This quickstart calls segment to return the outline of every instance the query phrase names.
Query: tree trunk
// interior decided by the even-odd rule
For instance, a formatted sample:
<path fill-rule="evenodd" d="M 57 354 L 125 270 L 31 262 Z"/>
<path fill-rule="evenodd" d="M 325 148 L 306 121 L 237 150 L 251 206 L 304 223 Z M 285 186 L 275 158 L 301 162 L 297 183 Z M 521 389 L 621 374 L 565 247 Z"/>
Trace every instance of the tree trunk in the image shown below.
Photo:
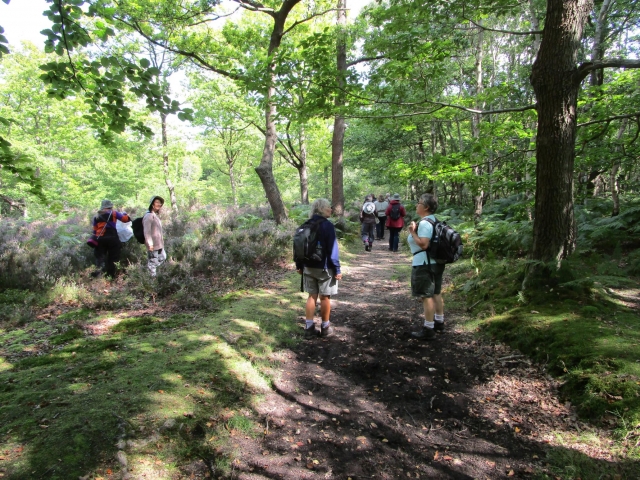
<path fill-rule="evenodd" d="M 580 82 L 576 63 L 584 26 L 593 4 L 593 0 L 548 0 L 544 33 L 538 54 L 533 66 L 530 80 L 537 98 L 538 125 L 537 134 L 536 196 L 533 238 L 532 259 L 546 262 L 555 261 L 557 265 L 574 251 L 576 243 L 576 229 L 573 199 L 573 172 L 574 166 L 577 111 L 577 98 Z"/>
<path fill-rule="evenodd" d="M 232 193 L 232 201 L 234 206 L 237 207 L 238 205 L 237 199 L 236 180 L 235 176 L 234 165 L 235 161 L 231 162 L 228 162 L 228 173 L 230 178 L 230 182 Z"/>
<path fill-rule="evenodd" d="M 287 212 L 273 174 L 273 161 L 277 137 L 275 120 L 276 108 L 273 98 L 275 91 L 275 66 L 273 58 L 275 52 L 280 46 L 284 32 L 284 28 L 287 17 L 292 8 L 302 0 L 285 0 L 280 10 L 272 14 L 274 21 L 268 50 L 269 62 L 267 74 L 268 85 L 265 94 L 265 143 L 260 163 L 255 169 L 260 179 L 268 201 L 272 210 L 275 222 L 280 225 L 287 218 Z"/>
<path fill-rule="evenodd" d="M 619 190 L 619 181 L 618 174 L 620 166 L 620 162 L 619 158 L 616 158 L 612 167 L 610 175 L 610 181 L 612 200 L 613 204 L 612 211 L 612 217 L 618 216 L 620 211 Z M 622 119 L 617 135 L 618 144 L 615 149 L 617 154 L 622 150 L 621 145 L 624 132 L 627 126 L 628 119 Z"/>
<path fill-rule="evenodd" d="M 300 167 L 298 168 L 300 183 L 301 199 L 301 203 L 305 205 L 309 205 L 308 186 L 307 157 L 306 139 L 304 126 L 300 128 L 299 145 L 300 153 L 299 157 L 300 163 Z"/>
<path fill-rule="evenodd" d="M 169 191 L 172 210 L 176 213 L 178 211 L 175 189 L 173 184 L 169 176 L 169 163 L 168 146 L 167 131 L 166 114 L 162 113 L 160 114 L 161 120 L 162 147 L 163 165 L 163 169 L 165 182 Z"/>
<path fill-rule="evenodd" d="M 338 217 L 340 223 L 344 222 L 344 202 L 343 175 L 343 153 L 346 124 L 344 117 L 338 113 L 334 119 L 334 124 L 332 142 L 332 196 L 333 214 Z M 338 8 L 337 15 L 338 35 L 337 42 L 337 82 L 340 92 L 336 95 L 335 102 L 336 109 L 344 106 L 344 97 L 341 92 L 345 85 L 345 77 L 347 69 L 346 54 L 346 35 L 345 31 L 346 21 L 346 0 L 338 0 L 337 7 Z"/>
<path fill-rule="evenodd" d="M 476 165 L 473 169 L 475 177 L 478 177 L 478 186 L 474 200 L 474 220 L 477 224 L 482 214 L 484 200 L 484 192 L 482 186 L 482 182 L 483 169 L 480 163 L 480 158 L 475 157 Z M 476 94 L 480 95 L 483 91 L 483 28 L 478 28 L 478 43 L 476 51 L 475 73 L 476 77 Z M 473 114 L 471 120 L 472 137 L 477 141 L 480 136 L 480 123 L 482 119 L 481 114 Z M 482 109 L 484 105 L 476 103 L 477 109 Z"/>
<path fill-rule="evenodd" d="M 604 39 L 606 27 L 606 21 L 608 17 L 608 12 L 611 5 L 611 0 L 604 0 L 598 13 L 595 17 L 595 31 L 592 49 L 591 58 L 593 62 L 603 60 L 605 50 L 604 45 Z M 602 69 L 596 69 L 591 73 L 590 82 L 591 86 L 598 86 L 603 84 L 603 79 L 604 77 Z"/>

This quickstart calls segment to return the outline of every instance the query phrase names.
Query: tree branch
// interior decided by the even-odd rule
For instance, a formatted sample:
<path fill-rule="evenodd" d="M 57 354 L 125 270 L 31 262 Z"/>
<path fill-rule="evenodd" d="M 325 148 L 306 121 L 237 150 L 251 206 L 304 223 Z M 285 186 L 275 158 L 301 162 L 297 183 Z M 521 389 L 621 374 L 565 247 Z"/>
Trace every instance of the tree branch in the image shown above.
<path fill-rule="evenodd" d="M 415 112 L 403 114 L 362 116 L 355 115 L 346 117 L 344 118 L 394 118 L 411 117 L 421 115 L 426 115 L 434 113 L 443 108 L 452 108 L 457 109 L 471 113 L 483 115 L 487 115 L 514 112 L 520 112 L 535 109 L 537 104 L 530 105 L 522 107 L 485 111 L 447 103 L 429 101 L 424 103 L 429 103 L 439 106 L 430 111 L 422 112 Z"/>
<path fill-rule="evenodd" d="M 481 25 L 468 18 L 464 19 L 468 21 L 482 30 L 508 34 L 525 36 L 532 35 L 541 34 L 545 33 L 542 30 L 521 32 L 519 31 L 512 31 L 496 29 L 489 28 Z"/>
<path fill-rule="evenodd" d="M 150 43 L 167 50 L 173 53 L 178 54 L 190 59 L 195 63 L 213 72 L 234 80 L 241 80 L 240 76 L 216 67 L 212 65 L 199 55 L 196 53 L 187 51 L 166 45 L 155 39 L 143 31 L 142 27 L 136 21 L 130 22 L 120 17 L 114 17 L 119 21 L 133 29 Z"/>
<path fill-rule="evenodd" d="M 272 8 L 266 7 L 259 2 L 252 0 L 232 0 L 237 3 L 243 8 L 247 10 L 254 11 L 258 11 L 266 13 L 270 15 L 275 15 L 276 11 Z"/>
<path fill-rule="evenodd" d="M 579 124 L 577 124 L 577 127 L 582 127 L 596 124 L 601 123 L 609 123 L 614 120 L 630 118 L 640 118 L 640 112 L 636 112 L 636 113 L 624 115 L 619 115 L 599 120 L 595 120 Z"/>
<path fill-rule="evenodd" d="M 581 82 L 586 78 L 591 71 L 606 68 L 640 68 L 640 60 L 619 58 L 621 59 L 604 59 L 599 61 L 587 62 L 581 64 L 577 70 L 578 81 Z"/>
<path fill-rule="evenodd" d="M 321 16 L 325 14 L 333 11 L 337 11 L 338 10 L 334 8 L 321 12 L 315 13 L 310 16 L 298 21 L 294 22 L 290 27 L 285 30 L 284 31 L 282 35 L 284 36 L 285 35 L 294 28 L 299 25 L 306 22 L 311 20 L 316 17 Z"/>

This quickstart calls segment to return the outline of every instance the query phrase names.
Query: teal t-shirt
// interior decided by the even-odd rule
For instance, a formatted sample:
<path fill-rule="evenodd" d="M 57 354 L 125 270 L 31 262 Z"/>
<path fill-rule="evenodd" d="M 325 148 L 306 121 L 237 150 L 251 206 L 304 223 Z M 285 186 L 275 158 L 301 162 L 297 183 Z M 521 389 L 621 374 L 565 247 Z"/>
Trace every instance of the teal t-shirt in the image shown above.
<path fill-rule="evenodd" d="M 429 215 L 419 222 L 417 232 L 418 237 L 427 238 L 431 239 L 433 232 L 433 225 L 424 219 L 428 219 L 427 218 L 435 222 L 436 220 L 435 215 Z M 427 256 L 425 251 L 413 255 L 412 266 L 419 266 L 427 263 Z M 421 249 L 415 242 L 412 235 L 409 235 L 408 239 L 408 243 L 412 254 L 421 250 Z M 430 258 L 430 264 L 436 264 L 435 260 Z"/>

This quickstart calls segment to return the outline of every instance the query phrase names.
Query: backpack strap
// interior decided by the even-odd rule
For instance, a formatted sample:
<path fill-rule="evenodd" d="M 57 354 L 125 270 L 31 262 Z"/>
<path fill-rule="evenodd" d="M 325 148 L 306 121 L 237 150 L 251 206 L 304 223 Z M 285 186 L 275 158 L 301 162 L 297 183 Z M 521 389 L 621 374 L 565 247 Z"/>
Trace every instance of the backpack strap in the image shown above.
<path fill-rule="evenodd" d="M 425 217 L 421 219 L 419 223 L 423 222 L 421 221 L 426 221 L 431 224 L 434 228 L 433 229 L 432 236 L 430 240 L 430 246 L 436 232 L 435 229 L 435 222 L 432 220 L 427 217 L 429 216 L 425 216 Z M 430 267 L 431 264 L 429 254 L 430 247 L 426 249 L 417 251 L 418 252 L 413 253 L 413 257 L 414 256 L 420 253 L 425 252 L 427 257 L 427 262 Z"/>

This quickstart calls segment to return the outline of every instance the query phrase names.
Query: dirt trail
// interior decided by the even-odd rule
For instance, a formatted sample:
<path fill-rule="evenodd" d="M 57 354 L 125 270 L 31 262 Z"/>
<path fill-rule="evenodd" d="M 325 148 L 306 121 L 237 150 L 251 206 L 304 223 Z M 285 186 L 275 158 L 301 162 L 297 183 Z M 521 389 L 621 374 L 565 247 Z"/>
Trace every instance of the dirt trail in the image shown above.
<path fill-rule="evenodd" d="M 241 457 L 233 463 L 233 478 L 246 480 L 271 479 L 312 479 L 489 478 L 529 478 L 545 470 L 545 455 L 550 449 L 575 451 L 577 456 L 585 455 L 603 462 L 613 461 L 603 451 L 583 444 L 559 445 L 554 432 L 577 433 L 587 430 L 597 437 L 600 433 L 577 420 L 570 406 L 562 403 L 557 396 L 557 384 L 544 373 L 543 368 L 503 346 L 480 341 L 455 326 L 463 313 L 445 309 L 446 329 L 432 342 L 412 340 L 407 333 L 419 326 L 420 304 L 410 298 L 407 279 L 394 280 L 393 264 L 409 261 L 406 255 L 388 252 L 384 242 L 377 242 L 372 253 L 361 252 L 344 273 L 339 295 L 334 297 L 332 314 L 336 335 L 327 339 L 306 340 L 294 351 L 290 352 L 272 391 L 261 406 L 266 435 L 256 439 L 238 438 L 235 446 Z M 301 335 L 304 321 L 300 319 Z"/>

